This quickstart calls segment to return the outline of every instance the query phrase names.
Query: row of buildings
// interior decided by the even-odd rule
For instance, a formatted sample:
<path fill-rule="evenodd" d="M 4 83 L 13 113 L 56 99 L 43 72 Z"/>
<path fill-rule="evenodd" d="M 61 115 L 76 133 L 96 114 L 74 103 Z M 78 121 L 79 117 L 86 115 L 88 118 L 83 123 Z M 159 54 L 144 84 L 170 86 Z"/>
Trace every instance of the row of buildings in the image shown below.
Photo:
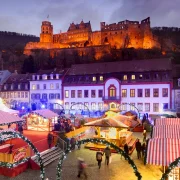
<path fill-rule="evenodd" d="M 137 110 L 141 113 L 147 113 L 151 115 L 156 114 L 162 114 L 169 109 L 177 111 L 180 111 L 180 73 L 180 68 L 173 65 L 170 59 L 153 59 L 149 60 L 142 60 L 126 61 L 102 63 L 72 65 L 72 67 L 68 69 L 60 70 L 55 69 L 46 71 L 40 71 L 36 74 L 25 74 L 11 73 L 8 71 L 0 71 L 0 79 L 1 91 L 0 95 L 10 107 L 19 109 L 32 108 L 34 105 L 36 109 L 44 108 L 52 108 L 57 109 L 64 108 L 66 113 L 70 111 L 79 111 L 84 112 L 88 111 L 92 112 L 103 111 L 110 108 L 119 108 L 124 111 L 129 110 Z"/>

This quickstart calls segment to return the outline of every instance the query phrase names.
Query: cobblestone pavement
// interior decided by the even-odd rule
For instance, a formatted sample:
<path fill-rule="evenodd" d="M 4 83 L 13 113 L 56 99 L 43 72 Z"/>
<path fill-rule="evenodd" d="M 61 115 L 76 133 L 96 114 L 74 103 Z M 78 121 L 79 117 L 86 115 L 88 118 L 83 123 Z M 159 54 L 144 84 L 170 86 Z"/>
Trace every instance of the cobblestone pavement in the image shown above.
<path fill-rule="evenodd" d="M 88 166 L 87 168 L 88 180 L 137 180 L 137 177 L 134 175 L 132 167 L 119 155 L 117 154 L 112 154 L 112 161 L 110 165 L 108 166 L 105 165 L 104 160 L 102 163 L 102 167 L 99 171 L 95 157 L 96 153 L 95 151 L 91 151 L 87 149 L 82 148 L 81 150 L 76 150 L 68 154 L 67 158 L 64 160 L 62 172 L 62 180 L 77 180 L 77 158 L 80 157 L 84 158 Z M 134 150 L 134 152 L 131 156 L 137 166 L 139 171 L 143 177 L 142 180 L 159 180 L 162 174 L 159 167 L 152 166 L 148 165 L 144 166 L 142 160 L 138 160 L 136 156 L 136 152 Z M 39 171 L 27 170 L 27 171 L 12 179 L 15 180 L 40 180 L 39 176 L 40 172 Z M 46 176 L 50 180 L 56 180 L 56 168 L 58 161 L 53 162 L 53 163 L 46 167 L 45 172 L 46 170 Z M 9 178 L 2 176 L 0 176 L 0 180 L 7 180 L 11 178 Z M 135 135 L 139 136 L 139 133 Z M 84 179 L 83 177 L 79 179 Z"/>

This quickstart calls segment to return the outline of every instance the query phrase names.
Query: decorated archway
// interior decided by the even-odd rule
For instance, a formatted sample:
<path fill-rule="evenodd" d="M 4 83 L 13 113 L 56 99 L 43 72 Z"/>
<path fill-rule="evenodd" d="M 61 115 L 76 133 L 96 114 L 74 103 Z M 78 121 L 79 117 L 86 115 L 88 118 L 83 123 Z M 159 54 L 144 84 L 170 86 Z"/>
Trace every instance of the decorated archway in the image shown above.
<path fill-rule="evenodd" d="M 114 144 L 102 139 L 92 138 L 87 139 L 81 140 L 77 142 L 78 145 L 90 142 L 99 143 L 103 144 L 108 145 L 112 148 L 117 151 L 117 153 L 121 155 L 126 159 L 133 169 L 134 171 L 134 173 L 138 180 L 141 180 L 142 178 L 142 177 L 137 168 L 133 160 L 121 149 L 118 146 L 114 145 Z M 64 152 L 62 156 L 59 160 L 57 167 L 57 180 L 61 180 L 62 165 L 63 161 L 66 157 L 69 152 L 71 152 L 70 147 L 68 147 L 66 152 Z"/>
<path fill-rule="evenodd" d="M 130 110 L 135 111 L 136 111 L 137 114 L 140 119 L 140 113 L 138 109 L 135 105 L 128 103 L 122 103 L 124 104 L 120 104 L 118 107 L 118 109 L 122 109 L 120 108 L 123 107 L 125 105 L 126 105 L 130 106 Z"/>
<path fill-rule="evenodd" d="M 88 110 L 89 118 L 90 116 L 90 111 L 88 107 L 89 106 L 87 106 L 84 104 L 80 102 L 72 104 L 69 110 L 69 115 L 70 113 L 70 111 L 73 110 L 72 107 L 78 105 L 83 105 L 85 109 L 86 108 Z"/>
<path fill-rule="evenodd" d="M 169 174 L 173 169 L 179 165 L 180 161 L 180 157 L 178 158 L 173 162 L 169 165 L 168 170 L 167 168 L 164 174 L 163 172 L 161 179 L 159 180 L 166 180 L 167 179 Z"/>
<path fill-rule="evenodd" d="M 0 137 L 2 137 L 2 135 L 10 135 L 12 139 L 13 138 L 18 138 L 24 140 L 31 148 L 38 157 L 38 161 L 40 165 L 40 176 L 41 180 L 45 180 L 45 172 L 44 167 L 42 161 L 42 159 L 38 150 L 37 149 L 30 140 L 21 134 L 16 132 L 6 131 L 0 133 Z M 20 164 L 27 161 L 28 161 L 27 157 L 26 159 L 24 159 L 20 161 L 13 164 L 11 164 L 4 162 L 0 162 L 0 166 L 6 167 L 9 168 L 14 167 L 12 166 Z"/>

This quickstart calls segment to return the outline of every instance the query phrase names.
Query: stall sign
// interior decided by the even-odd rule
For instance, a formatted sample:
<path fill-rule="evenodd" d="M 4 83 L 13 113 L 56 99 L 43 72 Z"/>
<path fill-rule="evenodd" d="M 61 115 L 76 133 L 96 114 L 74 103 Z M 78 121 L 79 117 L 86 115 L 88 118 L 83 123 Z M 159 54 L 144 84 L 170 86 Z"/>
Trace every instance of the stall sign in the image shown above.
<path fill-rule="evenodd" d="M 27 157 L 27 147 L 22 147 L 24 148 L 21 148 L 14 152 L 13 157 L 13 162 L 17 162 Z"/>
<path fill-rule="evenodd" d="M 180 176 L 179 175 L 179 168 L 175 168 L 172 170 L 171 171 L 168 177 L 168 180 L 179 180 Z"/>

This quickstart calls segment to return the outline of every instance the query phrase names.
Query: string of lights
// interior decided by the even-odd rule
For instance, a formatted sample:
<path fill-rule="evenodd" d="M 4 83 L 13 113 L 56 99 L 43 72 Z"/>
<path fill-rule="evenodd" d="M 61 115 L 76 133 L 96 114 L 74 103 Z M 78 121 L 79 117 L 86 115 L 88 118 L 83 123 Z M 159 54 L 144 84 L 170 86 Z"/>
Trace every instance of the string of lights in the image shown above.
<path fill-rule="evenodd" d="M 138 180 L 141 180 L 142 178 L 142 177 L 137 168 L 133 160 L 121 149 L 119 147 L 115 145 L 114 144 L 102 139 L 92 138 L 88 138 L 90 139 L 84 139 L 77 142 L 76 145 L 79 145 L 90 142 L 94 143 L 98 143 L 103 144 L 107 146 L 109 146 L 114 149 L 117 153 L 121 155 L 126 159 L 133 169 L 136 176 Z M 68 153 L 71 152 L 70 147 L 67 148 L 67 149 L 62 155 L 59 160 L 57 167 L 57 175 L 56 173 L 57 180 L 62 180 L 61 177 L 62 171 L 62 167 L 63 161 L 67 156 Z"/>

